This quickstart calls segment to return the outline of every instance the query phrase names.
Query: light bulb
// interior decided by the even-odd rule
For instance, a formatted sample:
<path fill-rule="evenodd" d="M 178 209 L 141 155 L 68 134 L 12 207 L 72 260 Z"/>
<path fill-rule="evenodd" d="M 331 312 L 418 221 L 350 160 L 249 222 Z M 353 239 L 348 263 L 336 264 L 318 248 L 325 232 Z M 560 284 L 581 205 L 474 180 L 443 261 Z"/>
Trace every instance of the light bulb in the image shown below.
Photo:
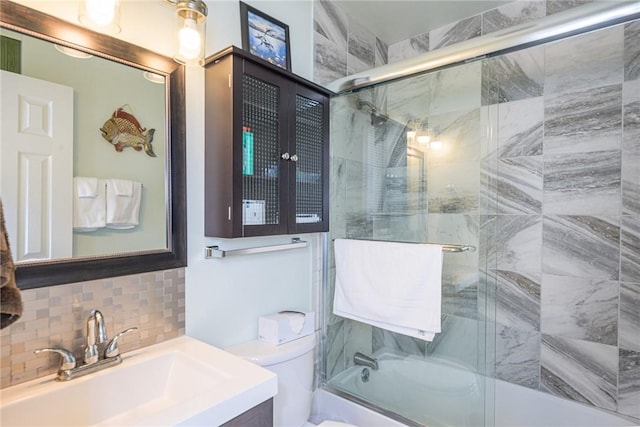
<path fill-rule="evenodd" d="M 184 27 L 179 30 L 178 34 L 179 46 L 178 50 L 181 57 L 188 61 L 196 59 L 200 56 L 201 48 L 201 38 L 196 28 L 196 21 L 187 17 L 184 21 Z"/>
<path fill-rule="evenodd" d="M 99 26 L 107 26 L 114 20 L 115 16 L 116 0 L 86 0 L 86 7 L 87 13 L 92 21 Z"/>
<path fill-rule="evenodd" d="M 408 145 L 412 145 L 415 141 L 416 136 L 416 132 L 412 130 L 408 131 L 407 130 L 406 136 Z"/>
<path fill-rule="evenodd" d="M 429 135 L 421 135 L 417 136 L 417 142 L 420 144 L 425 144 L 429 143 L 431 139 Z"/>
<path fill-rule="evenodd" d="M 431 150 L 443 150 L 444 148 L 444 144 L 443 142 L 439 140 L 434 140 L 436 141 L 432 141 L 429 146 Z"/>

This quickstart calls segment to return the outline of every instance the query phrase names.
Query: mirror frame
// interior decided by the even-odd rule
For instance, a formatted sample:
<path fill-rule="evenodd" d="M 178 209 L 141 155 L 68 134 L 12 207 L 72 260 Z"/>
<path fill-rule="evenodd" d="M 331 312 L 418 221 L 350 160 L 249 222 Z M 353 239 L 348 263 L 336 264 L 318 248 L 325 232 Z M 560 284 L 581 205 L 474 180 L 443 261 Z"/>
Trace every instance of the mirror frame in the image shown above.
<path fill-rule="evenodd" d="M 71 258 L 16 265 L 16 280 L 20 289 L 29 289 L 182 267 L 187 266 L 186 209 L 186 164 L 185 67 L 162 55 L 118 39 L 80 27 L 63 20 L 8 0 L 0 0 L 0 27 L 82 51 L 133 67 L 163 75 L 168 89 L 166 133 L 169 138 L 167 152 L 168 156 L 167 173 L 169 177 L 167 225 L 168 249 L 155 251 L 125 253 L 75 259 Z"/>

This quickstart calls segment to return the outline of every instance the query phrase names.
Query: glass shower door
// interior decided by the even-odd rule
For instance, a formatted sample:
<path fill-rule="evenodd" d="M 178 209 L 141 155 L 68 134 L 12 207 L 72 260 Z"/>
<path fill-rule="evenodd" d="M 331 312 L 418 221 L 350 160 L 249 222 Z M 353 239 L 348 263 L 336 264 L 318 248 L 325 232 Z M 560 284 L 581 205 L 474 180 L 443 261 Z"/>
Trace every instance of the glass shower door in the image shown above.
<path fill-rule="evenodd" d="M 490 174 L 493 167 L 489 155 L 491 110 L 482 106 L 482 61 L 408 78 L 332 99 L 331 206 L 331 237 L 469 245 L 478 248 L 472 252 L 448 253 L 444 255 L 442 289 L 442 330 L 433 341 L 424 341 L 334 316 L 331 311 L 335 270 L 330 268 L 326 307 L 325 381 L 328 386 L 411 424 L 435 426 L 480 426 L 492 420 L 487 390 L 487 339 L 492 337 L 492 283 L 487 274 L 487 262 L 491 262 L 488 230 L 495 215 Z M 354 363 L 353 357 L 358 351 L 378 359 L 379 369 L 373 370 Z M 330 267 L 334 265 L 332 248 L 330 248 Z"/>

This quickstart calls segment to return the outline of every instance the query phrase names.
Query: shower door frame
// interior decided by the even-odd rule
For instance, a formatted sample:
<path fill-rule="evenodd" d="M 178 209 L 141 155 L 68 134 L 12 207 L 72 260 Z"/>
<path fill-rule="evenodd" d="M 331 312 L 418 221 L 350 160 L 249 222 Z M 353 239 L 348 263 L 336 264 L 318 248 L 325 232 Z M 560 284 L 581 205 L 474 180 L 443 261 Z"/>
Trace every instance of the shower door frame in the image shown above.
<path fill-rule="evenodd" d="M 615 1 L 617 2 L 595 2 L 577 7 L 542 18 L 534 22 L 525 23 L 469 40 L 398 62 L 351 75 L 328 84 L 327 87 L 339 95 L 423 73 L 491 57 L 608 27 L 640 18 L 640 2 Z"/>

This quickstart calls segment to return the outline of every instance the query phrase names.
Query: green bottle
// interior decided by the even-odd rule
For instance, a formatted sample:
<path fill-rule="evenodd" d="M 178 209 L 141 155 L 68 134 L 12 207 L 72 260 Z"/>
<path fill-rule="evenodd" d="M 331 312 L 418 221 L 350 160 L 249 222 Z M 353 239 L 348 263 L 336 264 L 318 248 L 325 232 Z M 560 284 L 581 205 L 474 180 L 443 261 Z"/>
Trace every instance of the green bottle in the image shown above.
<path fill-rule="evenodd" d="M 243 127 L 243 175 L 254 175 L 254 136 L 249 127 Z"/>

